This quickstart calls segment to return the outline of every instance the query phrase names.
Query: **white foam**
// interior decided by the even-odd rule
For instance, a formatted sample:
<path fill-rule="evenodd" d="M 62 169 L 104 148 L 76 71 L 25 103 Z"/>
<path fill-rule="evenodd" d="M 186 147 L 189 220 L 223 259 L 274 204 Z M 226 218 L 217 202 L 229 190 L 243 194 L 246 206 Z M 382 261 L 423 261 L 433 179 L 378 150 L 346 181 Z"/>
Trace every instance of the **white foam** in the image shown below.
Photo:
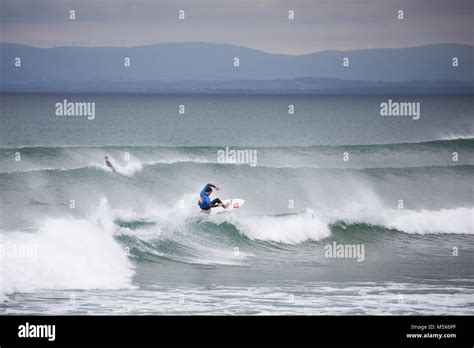
<path fill-rule="evenodd" d="M 328 237 L 331 233 L 326 223 L 311 210 L 307 209 L 304 213 L 291 215 L 279 216 L 244 216 L 236 218 L 235 225 L 239 228 L 240 232 L 244 234 L 249 238 L 253 240 L 261 240 L 277 242 L 289 244 L 297 244 L 309 240 L 319 240 Z"/>
<path fill-rule="evenodd" d="M 390 211 L 384 214 L 384 224 L 385 226 L 409 233 L 417 233 L 421 234 L 432 233 L 437 234 L 442 233 L 465 234 L 473 234 L 473 218 L 474 210 L 471 208 L 458 208 L 454 209 L 444 209 L 436 211 L 425 210 L 417 211 L 410 210 L 406 211 Z"/>
<path fill-rule="evenodd" d="M 441 140 L 448 140 L 465 139 L 474 139 L 474 134 L 462 134 L 448 133 L 450 134 L 446 134 L 441 137 Z"/>
<path fill-rule="evenodd" d="M 390 209 L 380 207 L 375 214 L 373 210 L 366 210 L 362 209 L 358 210 L 352 207 L 342 212 L 334 213 L 332 221 L 341 220 L 351 223 L 364 223 L 383 226 L 390 229 L 395 229 L 407 233 L 430 234 L 440 234 L 444 233 L 459 234 L 473 234 L 473 222 L 474 212 L 473 208 L 461 207 L 453 209 L 429 210 Z"/>
<path fill-rule="evenodd" d="M 40 224 L 37 232 L 30 233 L 20 232 L 0 232 L 2 243 L 12 245 L 30 245 L 37 246 L 37 258 L 24 258 L 6 257 L 2 259 L 3 266 L 0 293 L 23 292 L 29 292 L 38 289 L 113 289 L 130 287 L 133 274 L 133 268 L 123 249 L 113 238 L 113 221 L 107 214 L 107 203 L 103 199 L 97 215 L 91 220 L 68 218 L 48 218 Z"/>
<path fill-rule="evenodd" d="M 124 166 L 114 163 L 113 164 L 116 169 L 117 173 L 121 174 L 122 175 L 130 177 L 134 175 L 136 173 L 141 171 L 143 167 L 142 162 L 136 160 L 134 161 L 127 162 Z"/>

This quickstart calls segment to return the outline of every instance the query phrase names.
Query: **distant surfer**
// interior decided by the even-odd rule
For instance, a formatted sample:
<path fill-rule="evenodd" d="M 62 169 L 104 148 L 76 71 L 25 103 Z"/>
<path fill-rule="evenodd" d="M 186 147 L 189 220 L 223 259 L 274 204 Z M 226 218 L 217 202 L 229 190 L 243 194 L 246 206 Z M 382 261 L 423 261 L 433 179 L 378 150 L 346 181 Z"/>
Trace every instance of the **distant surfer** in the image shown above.
<path fill-rule="evenodd" d="M 113 172 L 116 172 L 116 170 L 113 166 L 108 157 L 109 156 L 105 156 L 105 162 L 106 166 L 110 168 Z"/>
<path fill-rule="evenodd" d="M 215 188 L 219 192 L 220 188 L 212 184 L 207 184 L 203 189 L 200 194 L 199 203 L 198 202 L 199 207 L 203 210 L 208 210 L 212 208 L 219 207 L 219 206 L 224 208 L 225 210 L 229 205 L 229 203 L 225 204 L 218 198 L 213 199 L 211 202 L 210 198 L 211 192 L 212 194 L 212 189 Z"/>

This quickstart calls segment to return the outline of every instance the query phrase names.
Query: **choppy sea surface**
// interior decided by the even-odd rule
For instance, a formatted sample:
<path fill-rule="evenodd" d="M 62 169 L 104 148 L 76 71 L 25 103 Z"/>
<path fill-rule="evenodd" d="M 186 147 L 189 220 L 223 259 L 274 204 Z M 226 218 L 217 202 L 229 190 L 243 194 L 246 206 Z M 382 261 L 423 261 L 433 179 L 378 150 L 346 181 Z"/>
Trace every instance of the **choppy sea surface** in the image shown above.
<path fill-rule="evenodd" d="M 0 314 L 211 314 L 322 314 L 326 315 L 367 314 L 474 314 L 474 240 L 473 236 L 474 112 L 472 96 L 218 96 L 202 95 L 174 96 L 138 95 L 2 94 L 0 144 L 0 246 Z M 222 188 L 211 197 L 246 199 L 245 205 L 232 213 L 209 215 L 199 211 L 196 202 L 201 188 L 210 181 Z M 380 103 L 392 100 L 420 102 L 421 118 L 380 116 Z M 95 118 L 55 116 L 55 104 L 64 100 L 95 103 Z M 233 150 L 254 155 L 248 163 L 223 162 L 219 154 Z M 104 155 L 108 155 L 118 172 L 111 172 L 104 164 Z M 289 105 L 295 105 L 295 114 L 288 114 Z M 179 114 L 179 105 L 185 105 L 185 114 Z M 348 247 L 339 255 L 337 246 Z"/>

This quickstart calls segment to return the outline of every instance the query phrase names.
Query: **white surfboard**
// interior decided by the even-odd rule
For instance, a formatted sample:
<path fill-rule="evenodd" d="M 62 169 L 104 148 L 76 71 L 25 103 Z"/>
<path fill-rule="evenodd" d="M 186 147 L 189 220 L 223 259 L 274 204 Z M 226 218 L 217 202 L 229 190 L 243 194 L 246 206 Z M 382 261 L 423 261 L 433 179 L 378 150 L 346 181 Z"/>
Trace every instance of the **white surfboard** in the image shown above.
<path fill-rule="evenodd" d="M 221 201 L 225 204 L 229 202 L 229 206 L 225 209 L 222 207 L 211 208 L 209 211 L 210 214 L 227 213 L 239 208 L 245 203 L 245 200 L 241 199 L 226 199 Z"/>

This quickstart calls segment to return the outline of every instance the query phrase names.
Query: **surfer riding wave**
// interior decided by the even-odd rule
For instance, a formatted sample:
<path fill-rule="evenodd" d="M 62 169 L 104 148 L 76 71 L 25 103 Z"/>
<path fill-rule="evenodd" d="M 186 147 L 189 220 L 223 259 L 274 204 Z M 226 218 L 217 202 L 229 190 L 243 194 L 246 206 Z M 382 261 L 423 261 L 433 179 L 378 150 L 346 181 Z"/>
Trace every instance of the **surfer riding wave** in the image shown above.
<path fill-rule="evenodd" d="M 208 183 L 202 190 L 200 194 L 199 202 L 198 203 L 199 207 L 203 210 L 208 210 L 212 208 L 219 207 L 219 206 L 224 208 L 225 210 L 229 205 L 229 203 L 225 204 L 218 198 L 216 198 L 211 201 L 210 196 L 212 192 L 213 187 L 214 188 L 218 191 L 221 189 L 215 185 Z"/>

